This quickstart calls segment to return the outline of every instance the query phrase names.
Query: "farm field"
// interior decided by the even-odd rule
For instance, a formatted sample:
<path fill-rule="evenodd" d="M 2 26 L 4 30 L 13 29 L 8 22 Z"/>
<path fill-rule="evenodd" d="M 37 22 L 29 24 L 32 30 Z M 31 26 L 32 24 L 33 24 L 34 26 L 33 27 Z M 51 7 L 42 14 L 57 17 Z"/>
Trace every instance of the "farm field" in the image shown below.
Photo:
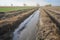
<path fill-rule="evenodd" d="M 54 17 L 52 18 L 55 18 L 60 24 L 60 7 L 53 7 L 55 8 L 52 7 L 50 8 L 48 8 L 46 9 L 48 13 L 52 16 Z"/>
<path fill-rule="evenodd" d="M 23 23 L 25 19 L 28 18 L 30 15 L 35 14 L 33 12 L 36 12 L 36 14 L 38 13 L 40 13 L 38 14 L 40 16 L 38 17 L 38 23 L 37 23 L 37 27 L 38 29 L 37 30 L 39 31 L 37 32 L 37 36 L 36 36 L 37 40 L 44 39 L 44 40 L 49 40 L 53 38 L 53 39 L 56 39 L 56 40 L 58 39 L 59 40 L 60 39 L 59 37 L 60 37 L 59 33 L 60 33 L 60 7 L 58 6 L 57 7 L 55 6 L 53 7 L 52 5 L 51 7 L 40 7 L 40 8 L 35 8 L 35 7 L 28 7 L 28 8 L 27 7 L 16 7 L 14 8 L 12 7 L 12 8 L 10 7 L 11 9 L 8 8 L 7 6 L 7 10 L 9 10 L 9 11 L 4 10 L 0 12 L 5 12 L 5 13 L 3 13 L 3 16 L 1 17 L 1 19 L 0 19 L 0 27 L 2 31 L 1 32 L 0 35 L 6 35 L 2 37 L 6 37 L 5 39 L 10 38 L 10 35 L 8 35 L 8 37 L 6 37 L 7 34 L 4 33 L 8 33 L 9 31 L 14 31 L 16 28 L 18 28 L 17 26 L 22 22 Z M 36 18 L 37 15 L 35 15 L 35 17 L 34 18 L 32 17 L 32 19 Z M 38 11 L 36 12 L 37 9 L 39 9 Z M 29 27 L 28 23 L 26 23 L 28 26 Z M 6 7 L 1 9 L 5 9 Z M 31 23 L 33 23 L 34 20 Z M 24 39 L 24 36 L 23 36 L 23 39 Z M 19 8 L 21 8 L 20 10 Z M 24 29 L 24 28 L 21 28 Z M 15 8 L 17 8 L 15 9 Z M 12 10 L 10 11 L 10 10 Z M 6 28 L 4 29 L 4 28 Z M 13 9 L 12 8 L 13 8 Z M 30 21 L 29 21 L 30 22 Z M 23 24 L 24 25 L 24 24 Z M 32 25 L 32 24 L 31 24 Z M 25 26 L 24 26 L 25 27 Z M 27 30 L 28 31 L 28 30 Z M 19 32 L 19 31 L 18 31 Z M 18 39 L 18 38 L 17 38 Z"/>
<path fill-rule="evenodd" d="M 12 11 L 21 10 L 33 8 L 34 7 L 29 7 L 25 6 L 27 7 L 0 7 L 0 12 L 7 12 Z"/>
<path fill-rule="evenodd" d="M 60 11 L 60 6 L 53 6 L 51 7 L 45 7 L 48 9 L 57 10 L 55 11 Z"/>

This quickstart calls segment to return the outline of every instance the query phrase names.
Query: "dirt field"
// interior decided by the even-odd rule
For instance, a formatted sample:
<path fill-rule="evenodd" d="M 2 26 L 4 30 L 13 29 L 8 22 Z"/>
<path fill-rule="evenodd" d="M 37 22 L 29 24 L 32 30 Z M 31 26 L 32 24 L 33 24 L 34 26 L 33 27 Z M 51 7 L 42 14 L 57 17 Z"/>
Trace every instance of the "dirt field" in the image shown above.
<path fill-rule="evenodd" d="M 57 7 L 42 7 L 44 8 L 40 8 L 40 16 L 39 27 L 38 28 L 39 30 L 37 36 L 38 34 L 37 40 L 60 40 L 60 11 L 59 13 L 60 9 L 59 10 L 60 6 L 59 8 Z M 50 11 L 53 10 L 55 11 Z M 58 11 L 58 12 L 57 13 L 57 11 Z"/>
<path fill-rule="evenodd" d="M 45 7 L 48 9 L 57 10 L 55 11 L 60 11 L 60 6 L 54 6 L 52 7 Z"/>

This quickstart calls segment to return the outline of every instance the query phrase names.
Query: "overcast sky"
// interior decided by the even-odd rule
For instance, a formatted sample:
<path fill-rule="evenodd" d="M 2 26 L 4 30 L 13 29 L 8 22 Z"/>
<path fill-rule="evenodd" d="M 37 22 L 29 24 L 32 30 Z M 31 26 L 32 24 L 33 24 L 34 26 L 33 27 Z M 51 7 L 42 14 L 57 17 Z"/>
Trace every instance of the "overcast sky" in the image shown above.
<path fill-rule="evenodd" d="M 39 5 L 43 6 L 47 4 L 58 5 L 59 7 L 60 3 L 60 0 L 0 0 L 0 6 L 10 6 L 12 4 L 15 6 L 22 6 L 24 3 L 30 6 L 35 6 L 37 4 L 41 4 Z"/>

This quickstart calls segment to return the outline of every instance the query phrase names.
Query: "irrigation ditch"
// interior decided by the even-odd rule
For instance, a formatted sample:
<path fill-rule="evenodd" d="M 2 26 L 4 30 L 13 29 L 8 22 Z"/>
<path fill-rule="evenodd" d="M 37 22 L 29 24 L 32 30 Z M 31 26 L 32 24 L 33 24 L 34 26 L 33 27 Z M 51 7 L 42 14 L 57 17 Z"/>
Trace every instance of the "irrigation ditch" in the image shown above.
<path fill-rule="evenodd" d="M 15 29 L 18 28 L 19 24 L 22 22 L 27 18 L 34 13 L 33 12 L 35 12 L 38 8 L 34 8 L 29 10 L 29 11 L 22 12 L 20 13 L 20 12 L 16 13 L 16 15 L 13 16 L 6 19 L 2 19 L 2 20 L 0 20 L 0 40 L 12 40 L 13 34 L 12 34 Z M 19 14 L 17 15 L 17 14 Z"/>

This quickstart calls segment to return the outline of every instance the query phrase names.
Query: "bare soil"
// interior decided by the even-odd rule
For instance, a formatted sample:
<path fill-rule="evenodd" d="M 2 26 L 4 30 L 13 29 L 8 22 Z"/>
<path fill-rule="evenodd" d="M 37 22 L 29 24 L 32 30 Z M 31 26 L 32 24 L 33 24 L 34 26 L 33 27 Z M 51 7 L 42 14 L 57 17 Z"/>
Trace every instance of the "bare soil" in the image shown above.
<path fill-rule="evenodd" d="M 37 35 L 38 36 L 36 40 L 60 40 L 59 30 L 55 23 L 53 22 L 47 12 L 42 8 L 40 10 L 40 18 L 39 25 L 38 30 L 39 28 Z"/>

